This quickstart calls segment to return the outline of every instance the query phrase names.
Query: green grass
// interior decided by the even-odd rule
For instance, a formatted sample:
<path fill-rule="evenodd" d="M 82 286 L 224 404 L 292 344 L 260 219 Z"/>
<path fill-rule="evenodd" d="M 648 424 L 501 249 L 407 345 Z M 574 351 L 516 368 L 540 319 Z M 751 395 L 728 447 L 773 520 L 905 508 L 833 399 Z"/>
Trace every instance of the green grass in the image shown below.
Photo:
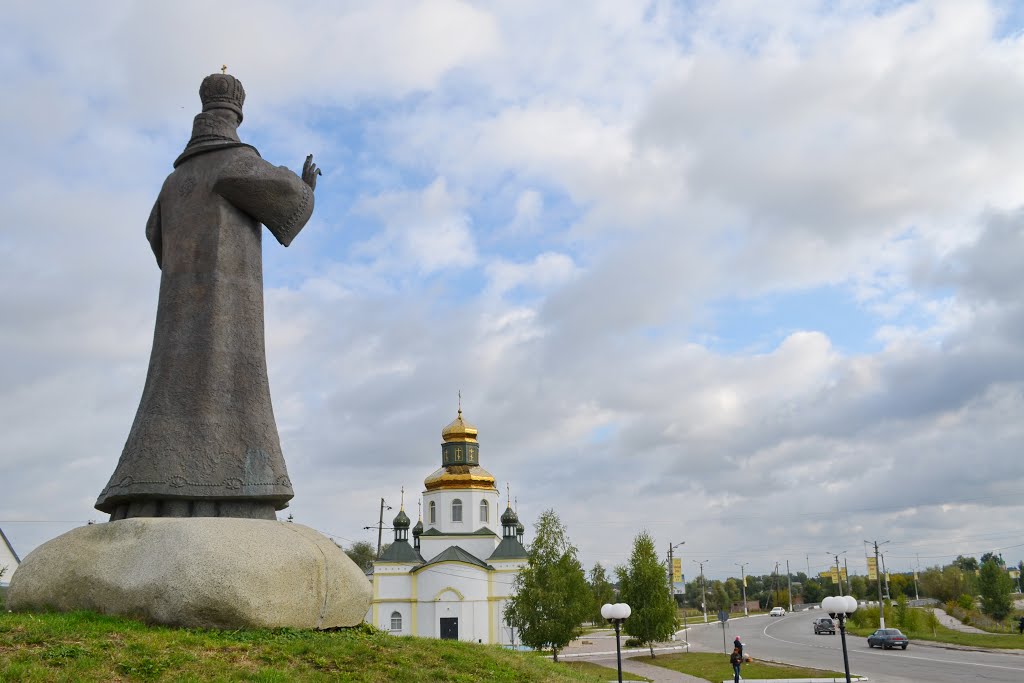
<path fill-rule="evenodd" d="M 569 668 L 596 676 L 603 681 L 613 681 L 617 679 L 617 669 L 603 666 L 591 662 L 583 661 L 566 661 L 563 665 Z M 623 671 L 623 681 L 649 681 L 650 679 L 629 672 Z"/>
<path fill-rule="evenodd" d="M 653 659 L 642 657 L 637 660 L 698 677 L 710 681 L 720 683 L 733 677 L 733 670 L 728 655 L 713 653 L 696 653 L 692 652 L 657 656 Z M 756 661 L 744 664 L 741 669 L 741 676 L 746 679 L 769 679 L 825 677 L 845 677 L 844 673 Z"/>
<path fill-rule="evenodd" d="M 924 631 L 909 631 L 896 626 L 911 640 L 911 648 L 914 640 L 921 640 L 976 647 L 996 649 L 1024 649 L 1024 636 L 1007 634 L 967 633 L 957 631 L 938 625 L 932 633 L 931 629 Z M 877 629 L 877 625 L 869 627 L 847 627 L 848 635 L 867 637 Z"/>
<path fill-rule="evenodd" d="M 67 614 L 0 614 L 0 681 L 50 682 L 93 681 L 151 681 L 188 682 L 250 681 L 258 683 L 287 683 L 293 681 L 338 681 L 368 683 L 400 683 L 424 681 L 472 682 L 573 681 L 605 682 L 611 678 L 496 646 L 408 637 L 394 637 L 366 626 L 329 632 L 300 631 L 288 629 L 266 630 L 214 631 L 149 626 L 130 620 L 80 612 Z"/>

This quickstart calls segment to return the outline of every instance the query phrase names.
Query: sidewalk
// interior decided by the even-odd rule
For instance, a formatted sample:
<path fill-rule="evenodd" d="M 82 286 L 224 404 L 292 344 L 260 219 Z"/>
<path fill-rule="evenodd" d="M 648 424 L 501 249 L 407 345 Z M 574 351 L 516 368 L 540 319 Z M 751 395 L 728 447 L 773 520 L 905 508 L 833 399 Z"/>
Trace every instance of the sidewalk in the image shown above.
<path fill-rule="evenodd" d="M 596 632 L 575 640 L 559 653 L 559 659 L 581 659 L 599 664 L 615 670 L 617 666 L 614 630 Z M 702 679 L 640 661 L 644 657 L 649 657 L 650 653 L 649 648 L 622 649 L 622 670 L 645 677 L 656 683 L 707 683 Z M 656 644 L 654 648 L 656 654 L 684 652 L 686 644 L 681 630 L 677 635 L 677 640 Z"/>
<path fill-rule="evenodd" d="M 933 608 L 933 612 L 938 619 L 940 624 L 945 627 L 954 630 L 966 633 L 987 633 L 984 631 L 973 626 L 966 625 L 940 608 Z"/>

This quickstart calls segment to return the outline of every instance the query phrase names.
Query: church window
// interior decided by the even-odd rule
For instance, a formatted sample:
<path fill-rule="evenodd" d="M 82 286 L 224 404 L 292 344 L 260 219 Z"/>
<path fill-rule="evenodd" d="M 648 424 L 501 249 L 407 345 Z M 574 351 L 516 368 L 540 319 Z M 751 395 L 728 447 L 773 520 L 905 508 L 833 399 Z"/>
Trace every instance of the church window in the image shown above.
<path fill-rule="evenodd" d="M 451 516 L 453 522 L 462 522 L 462 502 L 460 499 L 456 499 L 452 502 L 451 509 Z"/>
<path fill-rule="evenodd" d="M 480 505 L 480 521 L 484 523 L 489 522 L 489 505 L 487 500 L 481 500 Z"/>
<path fill-rule="evenodd" d="M 434 501 L 430 501 L 428 508 L 428 519 L 430 524 L 436 524 L 436 504 Z"/>
<path fill-rule="evenodd" d="M 390 631 L 402 631 L 402 615 L 397 611 L 391 612 L 390 623 Z"/>

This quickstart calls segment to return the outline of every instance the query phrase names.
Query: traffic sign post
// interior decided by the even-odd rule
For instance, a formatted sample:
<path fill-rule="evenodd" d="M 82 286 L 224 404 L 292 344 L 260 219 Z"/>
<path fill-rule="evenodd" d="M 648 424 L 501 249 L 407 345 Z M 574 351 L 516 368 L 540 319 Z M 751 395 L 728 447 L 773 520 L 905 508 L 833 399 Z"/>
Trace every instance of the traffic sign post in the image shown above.
<path fill-rule="evenodd" d="M 718 619 L 722 626 L 723 644 L 723 651 L 728 654 L 728 649 L 726 635 L 726 623 L 729 617 L 729 611 L 722 609 L 718 613 Z"/>

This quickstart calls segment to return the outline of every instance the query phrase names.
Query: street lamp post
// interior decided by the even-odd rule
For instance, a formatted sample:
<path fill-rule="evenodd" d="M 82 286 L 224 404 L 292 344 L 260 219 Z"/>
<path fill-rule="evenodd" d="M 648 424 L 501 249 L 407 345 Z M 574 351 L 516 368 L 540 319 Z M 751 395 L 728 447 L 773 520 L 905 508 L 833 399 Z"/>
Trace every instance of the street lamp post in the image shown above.
<path fill-rule="evenodd" d="M 749 616 L 745 591 L 745 576 L 744 569 L 746 563 L 733 563 L 741 568 L 741 580 L 742 594 L 744 606 L 744 616 Z"/>
<path fill-rule="evenodd" d="M 845 637 L 845 621 L 857 609 L 858 605 L 857 600 L 851 596 L 831 596 L 827 597 L 822 601 L 821 608 L 833 618 L 838 620 L 841 638 L 844 661 L 844 666 L 847 683 L 851 683 L 851 679 L 847 648 Z"/>
<path fill-rule="evenodd" d="M 673 567 L 674 550 L 679 547 L 685 544 L 685 540 L 673 545 L 670 541 L 668 553 L 668 564 L 669 586 L 669 595 L 674 597 L 674 587 L 673 578 L 674 574 Z"/>
<path fill-rule="evenodd" d="M 614 625 L 616 636 L 618 682 L 622 683 L 621 649 L 620 642 L 620 625 L 631 615 L 631 609 L 629 605 L 624 603 L 604 604 L 601 609 L 601 616 Z"/>
<path fill-rule="evenodd" d="M 706 606 L 706 601 L 707 597 L 706 593 L 706 589 L 703 572 L 703 564 L 710 562 L 708 560 L 702 561 L 692 560 L 693 562 L 698 564 L 700 569 L 701 587 L 701 603 L 703 614 L 704 622 L 708 624 L 708 618 Z"/>

